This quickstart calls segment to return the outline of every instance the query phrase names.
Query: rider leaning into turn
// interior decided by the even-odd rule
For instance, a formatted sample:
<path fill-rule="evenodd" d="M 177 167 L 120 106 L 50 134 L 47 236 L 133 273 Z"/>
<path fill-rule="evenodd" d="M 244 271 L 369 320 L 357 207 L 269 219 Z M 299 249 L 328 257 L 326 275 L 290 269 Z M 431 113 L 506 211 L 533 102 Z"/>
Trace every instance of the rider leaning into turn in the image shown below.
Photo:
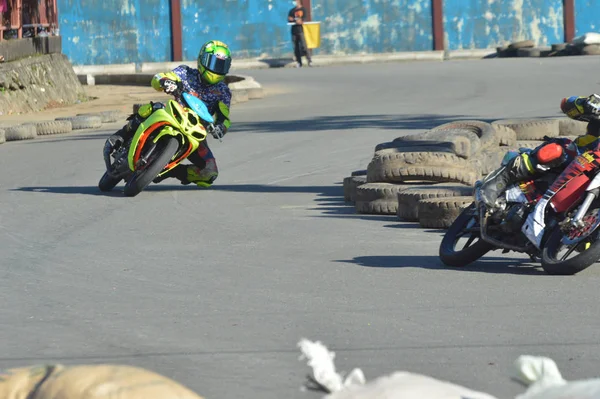
<path fill-rule="evenodd" d="M 589 96 L 573 96 L 562 99 L 560 107 L 562 112 L 572 119 L 587 122 L 586 134 L 578 137 L 573 142 L 566 138 L 557 138 L 549 139 L 547 143 L 539 146 L 529 153 L 523 153 L 514 158 L 504 166 L 490 174 L 484 181 L 480 189 L 481 199 L 488 208 L 493 208 L 499 195 L 508 185 L 527 178 L 532 178 L 547 171 L 564 165 L 576 153 L 569 148 L 573 143 L 581 150 L 585 151 L 595 145 L 600 136 L 600 95 L 593 94 Z"/>
<path fill-rule="evenodd" d="M 231 100 L 231 92 L 224 80 L 231 64 L 231 54 L 227 45 L 221 41 L 212 40 L 204 44 L 199 52 L 197 69 L 182 65 L 169 72 L 156 74 L 151 81 L 151 85 L 155 90 L 178 96 L 185 91 L 203 100 L 211 114 L 216 116 L 214 125 L 215 129 L 211 132 L 214 138 L 222 138 L 230 126 L 229 111 Z M 215 158 L 205 139 L 201 143 L 197 152 L 191 154 L 188 158 L 192 165 L 186 165 L 180 164 L 165 174 L 154 179 L 155 184 L 169 177 L 178 178 L 182 184 L 194 183 L 202 187 L 208 187 L 214 182 L 218 175 L 218 170 Z M 116 150 L 123 142 L 133 137 L 138 126 L 145 119 L 155 110 L 161 107 L 161 104 L 148 104 L 143 106 L 134 114 L 128 118 L 130 122 L 108 139 L 112 150 Z"/>

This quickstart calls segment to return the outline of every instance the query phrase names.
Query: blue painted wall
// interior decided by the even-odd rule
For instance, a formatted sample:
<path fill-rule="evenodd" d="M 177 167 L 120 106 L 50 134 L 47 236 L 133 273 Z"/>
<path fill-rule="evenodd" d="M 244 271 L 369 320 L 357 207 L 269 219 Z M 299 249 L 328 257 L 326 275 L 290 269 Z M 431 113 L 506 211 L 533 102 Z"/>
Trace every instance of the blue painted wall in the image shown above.
<path fill-rule="evenodd" d="M 63 51 L 74 65 L 101 64 L 140 62 L 167 61 L 171 59 L 171 44 L 169 0 L 58 0 L 58 10 L 60 22 L 60 33 L 63 38 Z"/>
<path fill-rule="evenodd" d="M 429 50 L 432 48 L 432 37 L 430 0 L 398 0 L 392 1 L 370 0 L 312 0 L 313 20 L 321 22 L 321 47 L 314 50 L 314 54 L 324 54 Z M 184 59 L 195 59 L 202 43 L 211 38 L 219 39 L 229 44 L 236 57 L 255 57 L 264 54 L 273 57 L 290 55 L 293 49 L 291 41 L 290 28 L 287 24 L 287 14 L 294 5 L 294 1 L 266 0 L 231 0 L 223 2 L 216 8 L 211 0 L 182 0 L 182 12 Z"/>
<path fill-rule="evenodd" d="M 367 52 L 365 53 L 432 50 L 433 46 L 431 15 L 431 0 L 312 0 L 313 8 L 313 20 L 321 22 L 321 48 L 315 54 L 323 53 L 330 54 Z"/>
<path fill-rule="evenodd" d="M 600 0 L 575 0 L 575 35 L 579 36 L 589 32 L 600 32 Z"/>
<path fill-rule="evenodd" d="M 58 0 L 61 34 L 63 38 L 63 50 L 73 64 L 103 64 L 171 61 L 170 0 Z M 314 50 L 314 54 L 344 54 L 431 50 L 433 46 L 431 12 L 431 0 L 312 0 L 313 20 L 321 22 L 321 47 Z M 270 57 L 292 56 L 292 44 L 286 14 L 295 4 L 290 0 L 182 0 L 183 55 L 185 60 L 195 60 L 201 44 L 210 39 L 222 40 L 230 45 L 236 58 L 265 56 Z M 539 46 L 562 42 L 564 37 L 562 0 L 444 0 L 444 24 L 447 49 L 493 48 L 516 40 L 533 39 Z M 578 35 L 590 31 L 599 31 L 600 0 L 576 0 L 576 31 Z"/>
<path fill-rule="evenodd" d="M 188 60 L 196 59 L 201 46 L 206 41 L 213 39 L 220 40 L 227 43 L 237 58 L 250 57 L 255 57 L 265 54 L 272 56 L 279 56 L 291 50 L 290 28 L 287 24 L 287 14 L 294 6 L 291 1 L 273 0 L 218 0 L 182 0 L 183 59 Z"/>
<path fill-rule="evenodd" d="M 492 48 L 520 40 L 534 40 L 537 45 L 549 45 L 555 43 L 562 43 L 564 39 L 563 12 L 562 0 L 444 0 L 444 24 L 446 43 L 446 48 L 450 50 L 480 48 Z M 577 0 L 577 4 L 583 0 Z"/>

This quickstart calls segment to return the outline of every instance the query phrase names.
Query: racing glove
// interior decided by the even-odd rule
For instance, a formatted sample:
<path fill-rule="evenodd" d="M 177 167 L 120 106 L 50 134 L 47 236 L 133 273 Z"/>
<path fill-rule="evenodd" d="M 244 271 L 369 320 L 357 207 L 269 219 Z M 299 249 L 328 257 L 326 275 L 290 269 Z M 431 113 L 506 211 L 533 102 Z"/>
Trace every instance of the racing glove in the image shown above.
<path fill-rule="evenodd" d="M 183 87 L 182 82 L 173 80 L 166 78 L 164 78 L 160 80 L 160 85 L 165 93 L 171 95 L 180 95 L 183 89 Z"/>
<path fill-rule="evenodd" d="M 223 125 L 221 124 L 215 126 L 211 133 L 215 139 L 219 139 L 220 140 L 224 137 L 225 133 L 225 130 Z"/>

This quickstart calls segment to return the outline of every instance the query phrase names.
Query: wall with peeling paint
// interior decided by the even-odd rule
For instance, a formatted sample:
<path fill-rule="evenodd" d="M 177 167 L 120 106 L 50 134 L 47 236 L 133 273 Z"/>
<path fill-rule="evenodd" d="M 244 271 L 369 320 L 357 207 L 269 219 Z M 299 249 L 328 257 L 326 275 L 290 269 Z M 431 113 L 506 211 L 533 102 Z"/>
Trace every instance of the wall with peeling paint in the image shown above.
<path fill-rule="evenodd" d="M 520 40 L 533 40 L 541 46 L 564 42 L 563 9 L 562 0 L 444 0 L 444 23 L 446 47 L 448 50 L 481 48 L 492 48 Z M 576 3 L 583 1 L 577 0 Z"/>
<path fill-rule="evenodd" d="M 290 9 L 294 7 L 294 2 L 287 0 L 220 0 L 216 6 L 215 0 L 182 0 L 183 58 L 187 60 L 196 59 L 201 46 L 206 41 L 213 39 L 220 40 L 228 44 L 237 58 L 254 57 L 264 54 L 271 56 L 278 56 L 292 51 L 290 33 L 290 28 L 287 24 L 287 15 Z"/>
<path fill-rule="evenodd" d="M 158 62 L 171 60 L 171 35 L 170 0 L 57 0 L 64 52 L 74 64 L 108 64 L 138 62 Z M 314 54 L 344 54 L 412 51 L 425 51 L 433 49 L 431 0 L 312 0 L 312 20 L 321 22 L 321 48 L 313 50 Z M 210 39 L 219 39 L 229 44 L 236 58 L 293 56 L 290 29 L 287 23 L 287 15 L 295 2 L 291 0 L 218 0 L 181 0 L 182 13 L 183 55 L 184 60 L 195 60 L 202 43 Z M 443 0 L 446 49 L 493 48 L 513 41 L 531 39 L 538 45 L 561 43 L 564 37 L 562 0 Z M 576 34 L 600 30 L 596 17 L 600 12 L 600 0 L 576 0 Z"/>
<path fill-rule="evenodd" d="M 312 20 L 321 22 L 321 48 L 313 50 L 313 54 L 332 54 L 432 50 L 431 0 L 312 0 Z M 265 0 L 226 0 L 217 7 L 209 0 L 182 0 L 182 12 L 184 59 L 194 59 L 203 41 L 213 38 L 220 39 L 229 44 L 236 57 L 253 57 L 263 55 L 274 57 L 291 54 L 293 49 L 291 41 L 290 28 L 287 24 L 287 13 L 295 6 L 295 1 Z"/>
<path fill-rule="evenodd" d="M 433 46 L 431 15 L 431 0 L 313 0 L 313 20 L 321 22 L 321 45 L 320 52 L 328 54 L 365 53 L 432 50 Z"/>
<path fill-rule="evenodd" d="M 63 52 L 73 64 L 105 64 L 139 62 L 169 61 L 171 57 L 171 44 L 169 0 L 58 0 L 58 7 L 60 31 L 63 41 Z"/>
<path fill-rule="evenodd" d="M 600 33 L 600 0 L 575 0 L 575 35 L 578 36 L 591 32 L 596 32 Z"/>

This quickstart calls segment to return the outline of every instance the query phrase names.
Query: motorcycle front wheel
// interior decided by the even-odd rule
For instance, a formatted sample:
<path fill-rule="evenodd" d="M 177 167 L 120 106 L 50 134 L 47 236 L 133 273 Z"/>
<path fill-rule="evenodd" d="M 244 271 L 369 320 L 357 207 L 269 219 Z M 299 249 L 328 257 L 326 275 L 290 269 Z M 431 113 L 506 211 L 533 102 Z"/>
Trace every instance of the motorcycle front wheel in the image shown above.
<path fill-rule="evenodd" d="M 445 265 L 455 267 L 463 267 L 477 260 L 496 247 L 481 239 L 477 219 L 475 204 L 473 203 L 462 211 L 449 228 L 443 238 L 439 250 L 439 256 L 441 260 Z M 460 239 L 467 239 L 463 246 L 458 250 Z"/>
<path fill-rule="evenodd" d="M 177 152 L 179 147 L 179 144 L 176 138 L 170 136 L 160 140 L 159 144 L 160 148 L 157 148 L 145 168 L 141 170 L 135 171 L 131 177 L 127 182 L 124 189 L 125 196 L 132 197 L 137 195 L 147 187 L 152 181 L 165 167 Z"/>
<path fill-rule="evenodd" d="M 580 228 L 565 232 L 560 226 L 556 226 L 552 231 L 542 251 L 541 265 L 546 273 L 552 275 L 574 275 L 584 270 L 595 263 L 600 259 L 600 230 L 597 229 L 600 224 L 600 209 L 597 208 L 589 210 L 583 218 L 584 226 Z M 574 253 L 573 257 L 567 258 Z"/>
<path fill-rule="evenodd" d="M 121 180 L 121 178 L 117 178 L 111 177 L 106 171 L 103 176 L 101 178 L 98 184 L 99 189 L 104 192 L 108 192 L 112 190 Z"/>

